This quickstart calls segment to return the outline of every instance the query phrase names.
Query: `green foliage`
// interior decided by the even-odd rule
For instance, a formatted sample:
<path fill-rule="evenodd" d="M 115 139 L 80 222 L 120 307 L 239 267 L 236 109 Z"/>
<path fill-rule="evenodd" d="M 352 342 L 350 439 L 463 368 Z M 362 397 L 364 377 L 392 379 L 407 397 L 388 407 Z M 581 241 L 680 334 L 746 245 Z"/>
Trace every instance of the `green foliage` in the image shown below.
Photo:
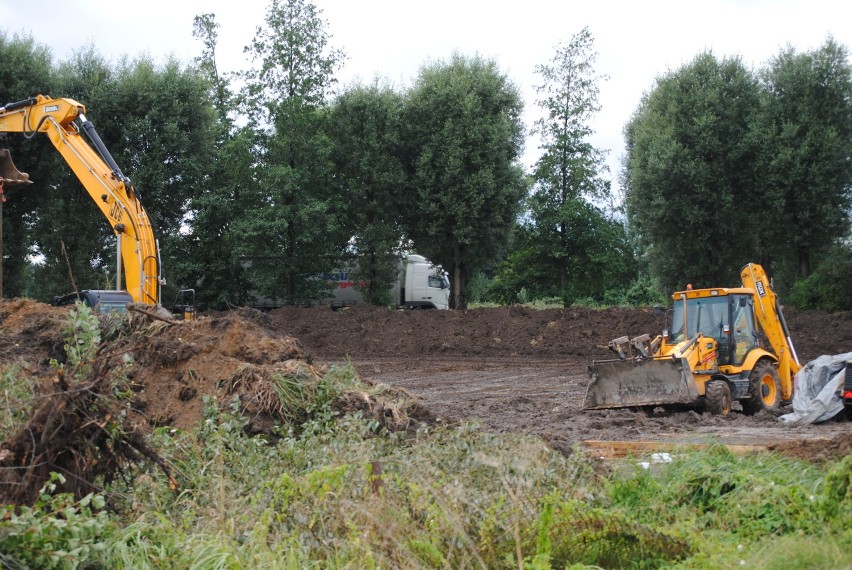
<path fill-rule="evenodd" d="M 771 537 L 763 541 L 761 548 L 745 560 L 746 567 L 758 570 L 790 570 L 849 569 L 849 560 L 852 560 L 852 534 L 848 531 L 841 534 L 824 534 L 817 540 L 810 536 L 791 535 L 780 537 Z"/>
<path fill-rule="evenodd" d="M 657 79 L 655 87 L 644 96 L 626 129 L 628 154 L 623 172 L 628 220 L 649 260 L 651 272 L 667 291 L 682 288 L 688 281 L 698 287 L 736 283 L 739 267 L 757 260 L 789 284 L 794 281 L 787 275 L 809 276 L 817 259 L 837 240 L 848 236 L 852 193 L 852 163 L 846 159 L 852 151 L 852 73 L 847 48 L 829 37 L 821 48 L 800 55 L 788 46 L 758 71 L 747 70 L 738 58 L 717 59 L 712 53 L 702 53 L 690 63 Z"/>
<path fill-rule="evenodd" d="M 69 494 L 54 494 L 58 485 L 65 484 L 65 478 L 53 472 L 51 479 L 42 489 L 40 497 L 32 507 L 0 506 L 0 564 L 5 568 L 67 569 L 100 567 L 105 564 L 109 557 L 106 547 L 109 537 L 116 527 L 104 509 L 106 499 L 101 495 L 90 494 L 77 501 Z"/>
<path fill-rule="evenodd" d="M 351 235 L 346 222 L 346 202 L 340 185 L 336 183 L 332 159 L 333 142 L 329 135 L 329 115 L 325 101 L 336 81 L 333 74 L 346 57 L 341 51 L 328 49 L 327 24 L 313 4 L 302 0 L 273 0 L 265 16 L 265 26 L 260 28 L 247 51 L 259 65 L 243 74 L 245 85 L 241 95 L 248 113 L 252 161 L 248 179 L 253 182 L 241 189 L 242 209 L 231 227 L 232 235 L 240 236 L 234 250 L 249 262 L 248 275 L 255 290 L 268 298 L 295 304 L 316 300 L 325 294 L 325 284 L 315 276 L 324 269 L 336 267 Z"/>
<path fill-rule="evenodd" d="M 21 171 L 29 173 L 34 184 L 6 187 L 4 193 L 7 200 L 2 207 L 3 225 L 3 250 L 0 260 L 2 267 L 2 296 L 6 298 L 16 297 L 39 288 L 35 286 L 39 282 L 33 277 L 28 259 L 35 236 L 32 231 L 32 217 L 42 206 L 44 197 L 39 195 L 39 191 L 50 187 L 51 174 L 54 170 L 54 158 L 49 155 L 50 141 L 28 140 L 22 136 L 11 135 L 3 139 L 2 148 L 8 148 L 16 165 Z M 35 43 L 31 35 L 16 33 L 10 37 L 5 30 L 0 30 L 0 99 L 3 103 L 17 101 L 44 91 L 51 83 L 52 58 L 49 47 Z"/>
<path fill-rule="evenodd" d="M 75 372 L 75 374 L 81 377 L 85 376 L 99 347 L 101 339 L 100 324 L 97 317 L 88 305 L 78 302 L 69 313 L 64 335 L 65 342 L 64 347 L 67 359 L 65 366 Z"/>
<path fill-rule="evenodd" d="M 847 245 L 836 245 L 829 250 L 810 276 L 795 283 L 785 300 L 800 309 L 805 309 L 831 311 L 847 311 L 852 310 L 852 298 L 848 293 L 848 284 L 852 282 L 852 248 Z"/>
<path fill-rule="evenodd" d="M 761 224 L 762 253 L 776 264 L 795 268 L 800 278 L 808 278 L 816 257 L 837 239 L 848 237 L 852 202 L 852 163 L 847 159 L 852 153 L 852 68 L 848 48 L 829 37 L 821 47 L 805 53 L 798 53 L 790 46 L 783 48 L 760 73 L 763 96 L 762 111 L 755 128 L 761 145 L 760 172 L 756 185 L 763 197 L 761 211 L 773 223 Z"/>
<path fill-rule="evenodd" d="M 30 414 L 30 408 L 35 392 L 35 381 L 29 373 L 20 365 L 0 365 L 0 442 L 4 440 L 27 422 Z"/>
<path fill-rule="evenodd" d="M 400 119 L 403 97 L 387 86 L 382 86 L 376 81 L 369 87 L 353 86 L 337 97 L 331 109 L 329 133 L 334 143 L 333 157 L 337 183 L 341 186 L 341 197 L 347 204 L 346 224 L 352 238 L 348 247 L 355 262 L 354 274 L 356 282 L 367 284 L 359 287 L 365 301 L 377 305 L 389 305 L 393 302 L 388 292 L 397 278 L 403 240 L 402 213 L 412 206 L 400 190 L 406 183 L 400 148 Z"/>
<path fill-rule="evenodd" d="M 839 532 L 848 527 L 849 519 L 845 513 L 852 500 L 849 491 L 850 461 L 840 461 L 828 474 L 812 466 L 773 455 L 734 456 L 723 447 L 715 447 L 702 454 L 690 454 L 677 458 L 660 471 L 641 469 L 626 478 L 617 478 L 610 483 L 607 495 L 613 506 L 635 514 L 640 521 L 656 521 L 662 529 L 672 525 L 689 525 L 682 532 L 709 533 L 708 538 L 719 533 L 728 533 L 740 542 L 755 542 L 766 536 L 801 533 L 818 536 L 825 532 Z"/>
<path fill-rule="evenodd" d="M 509 232 L 526 190 L 524 179 L 518 162 L 522 148 L 523 130 L 520 118 L 522 106 L 517 88 L 499 71 L 495 62 L 456 54 L 447 62 L 438 62 L 423 67 L 405 102 L 402 117 L 405 160 L 410 185 L 406 197 L 410 209 L 406 212 L 405 229 L 416 250 L 449 272 L 452 292 L 451 307 L 466 308 L 466 282 L 470 277 L 493 261 L 505 249 Z"/>
<path fill-rule="evenodd" d="M 627 306 L 634 307 L 667 306 L 670 302 L 670 296 L 662 291 L 659 280 L 645 273 L 641 273 L 631 281 L 628 287 L 608 290 L 603 294 L 603 306 Z"/>
<path fill-rule="evenodd" d="M 658 78 L 653 89 L 646 95 L 626 128 L 628 154 L 624 170 L 627 215 L 632 231 L 636 232 L 647 255 L 651 271 L 665 290 L 677 290 L 689 282 L 700 287 L 738 282 L 738 270 L 757 253 L 758 228 L 773 223 L 755 224 L 756 215 L 764 210 L 755 191 L 755 181 L 762 177 L 757 170 L 758 142 L 752 136 L 751 124 L 760 110 L 758 82 L 738 58 L 718 59 L 707 51 L 685 66 Z"/>

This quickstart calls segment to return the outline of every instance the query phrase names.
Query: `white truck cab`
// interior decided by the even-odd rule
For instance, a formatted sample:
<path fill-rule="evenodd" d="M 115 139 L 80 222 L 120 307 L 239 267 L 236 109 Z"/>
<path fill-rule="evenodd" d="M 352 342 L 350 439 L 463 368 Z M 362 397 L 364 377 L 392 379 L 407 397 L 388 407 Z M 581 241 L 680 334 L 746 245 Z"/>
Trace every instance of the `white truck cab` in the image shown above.
<path fill-rule="evenodd" d="M 413 308 L 432 308 L 444 310 L 449 309 L 449 283 L 446 273 L 422 256 L 413 254 L 404 259 L 404 276 L 400 276 L 400 283 L 404 285 L 399 294 L 400 305 Z"/>

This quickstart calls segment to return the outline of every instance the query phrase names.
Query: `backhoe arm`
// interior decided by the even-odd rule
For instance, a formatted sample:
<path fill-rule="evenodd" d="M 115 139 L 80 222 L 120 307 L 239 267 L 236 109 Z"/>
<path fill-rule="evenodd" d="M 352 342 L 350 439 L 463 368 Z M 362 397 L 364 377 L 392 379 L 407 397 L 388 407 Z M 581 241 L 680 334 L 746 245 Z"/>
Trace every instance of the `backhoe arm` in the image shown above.
<path fill-rule="evenodd" d="M 158 306 L 160 299 L 160 263 L 158 247 L 150 220 L 130 180 L 124 176 L 90 122 L 85 118 L 85 107 L 76 101 L 65 98 L 55 99 L 39 95 L 33 98 L 0 107 L 0 132 L 20 132 L 29 138 L 40 132 L 46 134 L 109 222 L 117 238 L 125 277 L 126 289 L 135 302 Z M 91 141 L 91 145 L 85 141 L 75 123 L 77 119 Z M 119 280 L 122 266 L 118 266 Z"/>
<path fill-rule="evenodd" d="M 786 322 L 776 295 L 772 288 L 771 284 L 761 265 L 750 263 L 741 270 L 741 279 L 744 287 L 751 289 L 755 292 L 755 314 L 766 337 L 778 358 L 778 372 L 782 382 L 782 397 L 786 400 L 792 398 L 792 379 L 801 367 L 792 342 Z"/>

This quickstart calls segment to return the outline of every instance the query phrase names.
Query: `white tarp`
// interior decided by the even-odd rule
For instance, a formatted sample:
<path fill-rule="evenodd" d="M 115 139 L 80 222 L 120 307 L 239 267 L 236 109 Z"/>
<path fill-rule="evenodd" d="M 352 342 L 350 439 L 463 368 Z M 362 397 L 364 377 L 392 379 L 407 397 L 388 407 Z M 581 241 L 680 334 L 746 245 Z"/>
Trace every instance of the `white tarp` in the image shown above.
<path fill-rule="evenodd" d="M 852 360 L 852 352 L 832 356 L 828 355 L 823 355 L 805 365 L 796 375 L 795 381 L 796 389 L 792 399 L 793 412 L 779 417 L 780 421 L 798 424 L 810 424 L 829 420 L 843 410 L 844 404 L 839 395 L 839 391 L 845 379 L 845 369 L 847 361 Z"/>

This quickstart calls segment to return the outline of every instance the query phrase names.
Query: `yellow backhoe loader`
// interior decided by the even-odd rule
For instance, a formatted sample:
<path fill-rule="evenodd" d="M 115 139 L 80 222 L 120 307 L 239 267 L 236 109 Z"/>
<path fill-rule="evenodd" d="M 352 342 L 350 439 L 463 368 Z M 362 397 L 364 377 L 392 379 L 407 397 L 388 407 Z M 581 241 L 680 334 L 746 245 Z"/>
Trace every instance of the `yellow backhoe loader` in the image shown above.
<path fill-rule="evenodd" d="M 132 302 L 160 306 L 161 264 L 158 245 L 148 216 L 131 181 L 123 174 L 85 114 L 85 106 L 73 99 L 63 98 L 55 99 L 40 95 L 33 98 L 0 106 L 0 133 L 21 133 L 27 138 L 39 133 L 47 135 L 108 221 L 117 239 L 116 293 L 124 293 Z M 8 150 L 2 149 L 0 153 L 0 192 L 3 184 L 10 185 L 30 182 L 27 174 L 19 172 L 12 162 Z M 194 316 L 194 306 L 181 306 L 181 312 L 186 316 Z M 91 144 L 82 139 L 81 132 L 85 132 Z M 122 286 L 122 267 L 124 271 L 124 286 Z M 77 299 L 87 298 L 77 293 Z"/>
<path fill-rule="evenodd" d="M 584 409 L 679 405 L 702 406 L 712 414 L 729 414 L 734 401 L 739 401 L 745 414 L 780 408 L 781 403 L 792 399 L 794 376 L 800 367 L 779 302 L 761 265 L 750 263 L 741 270 L 742 287 L 726 288 L 688 289 L 674 293 L 671 326 L 654 339 L 644 335 L 631 339 L 621 337 L 611 341 L 608 347 L 619 355 L 617 359 L 594 361 L 589 367 L 590 379 L 584 405 Z"/>

